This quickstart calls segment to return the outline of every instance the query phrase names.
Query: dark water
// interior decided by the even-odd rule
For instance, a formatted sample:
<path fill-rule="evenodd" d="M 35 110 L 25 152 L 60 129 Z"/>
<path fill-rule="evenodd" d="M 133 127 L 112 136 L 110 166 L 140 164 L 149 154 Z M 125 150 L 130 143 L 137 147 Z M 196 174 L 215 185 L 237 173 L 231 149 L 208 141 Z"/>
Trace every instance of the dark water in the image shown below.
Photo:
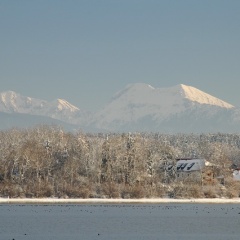
<path fill-rule="evenodd" d="M 230 240 L 240 240 L 240 204 L 174 204 L 138 204 L 84 205 L 67 204 L 61 205 L 0 205 L 0 240 L 26 240 L 41 240 L 56 240 L 63 240 L 67 239 L 71 240 L 82 239 L 86 240 L 93 239 L 107 239 L 112 240 L 129 239 L 133 240 L 146 239 L 158 239 L 165 240 L 178 239 Z"/>

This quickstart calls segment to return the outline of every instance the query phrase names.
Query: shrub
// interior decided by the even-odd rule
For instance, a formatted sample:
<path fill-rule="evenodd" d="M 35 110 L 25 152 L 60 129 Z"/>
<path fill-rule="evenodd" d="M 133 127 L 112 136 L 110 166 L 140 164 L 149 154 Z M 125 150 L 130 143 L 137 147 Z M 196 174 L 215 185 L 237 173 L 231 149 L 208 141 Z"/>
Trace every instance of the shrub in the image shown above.
<path fill-rule="evenodd" d="M 43 183 L 45 184 L 41 184 L 36 194 L 39 197 L 50 197 L 54 195 L 54 191 L 53 186 L 49 185 L 51 184 Z"/>
<path fill-rule="evenodd" d="M 137 186 L 133 186 L 130 190 L 130 197 L 133 198 L 143 198 L 144 196 L 144 190 L 142 186 L 138 185 Z"/>
<path fill-rule="evenodd" d="M 225 182 L 226 192 L 226 196 L 230 198 L 239 197 L 240 195 L 240 182 L 235 180 L 232 178 L 226 178 Z"/>
<path fill-rule="evenodd" d="M 145 197 L 145 191 L 143 186 L 139 185 L 132 185 L 134 186 L 127 185 L 123 185 L 121 189 L 121 193 L 120 194 L 122 198 L 127 198 L 125 199 L 132 198 L 141 198 Z"/>
<path fill-rule="evenodd" d="M 89 188 L 85 187 L 68 186 L 64 192 L 67 197 L 72 198 L 88 198 L 90 196 L 91 192 Z M 60 194 L 63 195 L 65 194 Z"/>
<path fill-rule="evenodd" d="M 102 189 L 102 194 L 108 197 L 109 198 L 118 198 L 120 194 L 119 195 L 118 185 L 115 183 L 104 183 L 102 186 L 101 191 Z"/>
<path fill-rule="evenodd" d="M 18 185 L 14 185 L 7 183 L 5 184 L 1 184 L 0 188 L 1 196 L 4 197 L 8 197 L 12 198 L 17 197 L 23 197 L 23 189 Z"/>
<path fill-rule="evenodd" d="M 194 184 L 187 187 L 189 188 L 186 189 L 188 193 L 189 197 L 194 198 L 202 198 L 204 196 L 202 191 L 202 187 L 198 184 Z"/>
<path fill-rule="evenodd" d="M 204 186 L 203 189 L 203 193 L 206 198 L 214 198 L 218 197 L 216 186 Z"/>

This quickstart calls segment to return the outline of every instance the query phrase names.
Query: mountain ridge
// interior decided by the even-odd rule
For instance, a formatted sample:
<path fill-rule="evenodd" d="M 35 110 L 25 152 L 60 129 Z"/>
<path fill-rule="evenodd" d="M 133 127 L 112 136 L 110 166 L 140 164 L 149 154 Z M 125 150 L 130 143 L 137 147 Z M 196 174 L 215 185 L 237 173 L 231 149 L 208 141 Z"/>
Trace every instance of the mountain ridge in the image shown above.
<path fill-rule="evenodd" d="M 76 124 L 76 123 L 81 122 L 80 118 L 85 115 L 87 115 L 86 111 L 82 110 L 65 100 L 60 98 L 52 101 L 48 101 L 21 95 L 13 91 L 6 91 L 1 93 L 0 94 L 0 111 L 7 113 L 21 113 L 33 115 L 45 116 L 62 121 L 65 121 Z"/>
<path fill-rule="evenodd" d="M 90 113 L 75 106 L 63 99 L 59 98 L 49 102 L 44 100 L 33 98 L 23 96 L 13 91 L 9 91 L 0 93 L 0 112 L 13 113 L 20 113 L 50 117 L 76 126 L 82 129 L 92 129 L 102 131 L 180 131 L 193 131 L 195 125 L 199 132 L 204 132 L 203 126 L 201 129 L 201 122 L 204 123 L 205 128 L 214 131 L 224 130 L 224 126 L 232 131 L 240 126 L 240 112 L 238 108 L 222 100 L 193 87 L 181 84 L 166 88 L 157 88 L 145 83 L 137 83 L 133 84 L 129 84 L 123 89 L 115 93 L 107 104 L 94 113 Z"/>

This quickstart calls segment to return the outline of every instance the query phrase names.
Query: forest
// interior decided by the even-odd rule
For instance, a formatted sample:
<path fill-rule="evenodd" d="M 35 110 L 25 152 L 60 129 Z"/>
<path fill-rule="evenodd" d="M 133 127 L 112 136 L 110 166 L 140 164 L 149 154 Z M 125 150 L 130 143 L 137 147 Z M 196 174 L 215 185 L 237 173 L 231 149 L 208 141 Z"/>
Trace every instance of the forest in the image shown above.
<path fill-rule="evenodd" d="M 23 129 L 14 128 L 0 132 L 0 197 L 19 198 L 146 198 L 160 198 L 164 197 L 183 198 L 213 198 L 222 197 L 231 198 L 240 196 L 240 181 L 233 180 L 232 173 L 233 166 L 240 166 L 240 134 L 225 134 L 221 133 L 207 134 L 185 134 L 143 133 L 139 132 L 131 133 L 85 133 L 79 130 L 73 133 L 63 131 L 60 126 L 40 125 L 33 128 Z M 224 176 L 224 185 L 217 180 L 210 184 L 189 180 L 177 181 L 174 172 L 166 174 L 166 163 L 174 163 L 176 159 L 184 157 L 197 157 L 204 158 L 217 166 L 218 175 Z"/>

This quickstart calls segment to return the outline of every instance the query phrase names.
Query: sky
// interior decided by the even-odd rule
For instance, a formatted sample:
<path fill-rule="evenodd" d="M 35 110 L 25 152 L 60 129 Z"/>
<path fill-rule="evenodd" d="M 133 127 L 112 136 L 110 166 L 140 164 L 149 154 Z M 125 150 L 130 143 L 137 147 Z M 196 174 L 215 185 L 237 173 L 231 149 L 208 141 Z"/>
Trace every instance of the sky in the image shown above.
<path fill-rule="evenodd" d="M 94 111 L 105 105 L 115 93 L 123 89 L 127 84 L 136 83 L 147 83 L 156 88 L 170 87 L 179 84 L 183 84 L 195 87 L 236 106 L 240 106 L 240 0 L 234 0 L 69 0 L 0 0 L 0 92 L 11 90 L 23 95 L 50 101 L 59 98 L 63 98 L 81 109 Z"/>

